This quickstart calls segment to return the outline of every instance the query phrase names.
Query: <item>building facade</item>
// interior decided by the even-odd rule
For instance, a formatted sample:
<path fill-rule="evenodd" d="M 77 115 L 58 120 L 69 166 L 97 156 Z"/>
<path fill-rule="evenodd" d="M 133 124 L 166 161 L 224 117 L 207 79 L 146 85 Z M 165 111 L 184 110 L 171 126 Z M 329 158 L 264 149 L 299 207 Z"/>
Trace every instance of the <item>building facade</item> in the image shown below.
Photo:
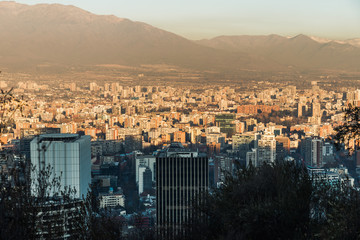
<path fill-rule="evenodd" d="M 39 183 L 38 181 L 41 171 L 49 172 L 50 181 L 55 178 L 59 178 L 60 185 L 60 189 L 48 189 L 50 195 L 55 195 L 57 190 L 63 190 L 67 187 L 69 187 L 76 190 L 74 198 L 80 198 L 87 195 L 91 181 L 91 149 L 90 136 L 80 136 L 77 134 L 44 134 L 36 137 L 30 142 L 31 158 L 31 162 L 34 169 L 31 173 L 32 185 L 32 191 L 34 195 L 39 194 Z"/>
<path fill-rule="evenodd" d="M 257 139 L 255 143 L 255 146 L 257 150 L 256 156 L 257 158 L 257 166 L 258 166 L 264 163 L 271 163 L 275 162 L 276 158 L 276 144 L 275 135 L 270 134 L 266 133 L 267 134 L 257 135 L 256 137 Z"/>
<path fill-rule="evenodd" d="M 208 159 L 206 155 L 198 152 L 186 150 L 180 143 L 173 143 L 158 154 L 156 159 L 157 173 L 156 189 L 157 197 L 157 201 L 156 205 L 157 209 L 157 226 L 161 235 L 166 238 L 171 238 L 176 234 L 182 232 L 181 224 L 186 222 L 192 216 L 191 203 L 192 200 L 201 193 L 208 190 L 209 181 L 208 166 Z"/>

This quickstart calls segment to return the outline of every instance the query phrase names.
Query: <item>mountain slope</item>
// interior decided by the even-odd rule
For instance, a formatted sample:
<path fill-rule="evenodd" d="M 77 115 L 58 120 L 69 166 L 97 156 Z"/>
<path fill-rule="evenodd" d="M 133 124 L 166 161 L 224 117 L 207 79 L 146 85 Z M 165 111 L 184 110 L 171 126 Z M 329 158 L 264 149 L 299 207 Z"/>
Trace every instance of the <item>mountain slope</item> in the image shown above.
<path fill-rule="evenodd" d="M 2 66 L 22 68 L 31 67 L 43 64 L 63 64 L 67 65 L 100 64 L 112 63 L 129 65 L 152 64 L 162 63 L 203 70 L 233 70 L 250 69 L 263 70 L 282 69 L 281 65 L 257 57 L 247 53 L 236 54 L 200 45 L 174 34 L 153 27 L 144 23 L 136 22 L 111 16 L 96 15 L 75 7 L 56 4 L 40 4 L 32 6 L 8 2 L 0 2 L 0 60 Z"/>
<path fill-rule="evenodd" d="M 304 69 L 329 69 L 352 70 L 360 71 L 360 48 L 358 48 L 349 44 L 342 44 L 332 41 L 323 43 L 316 41 L 309 37 L 304 35 L 299 35 L 292 38 L 288 38 L 276 35 L 270 35 L 268 36 L 222 36 L 207 40 L 201 40 L 196 42 L 198 43 L 212 48 L 242 53 L 256 54 L 275 61 L 281 64 L 285 64 L 292 67 Z"/>

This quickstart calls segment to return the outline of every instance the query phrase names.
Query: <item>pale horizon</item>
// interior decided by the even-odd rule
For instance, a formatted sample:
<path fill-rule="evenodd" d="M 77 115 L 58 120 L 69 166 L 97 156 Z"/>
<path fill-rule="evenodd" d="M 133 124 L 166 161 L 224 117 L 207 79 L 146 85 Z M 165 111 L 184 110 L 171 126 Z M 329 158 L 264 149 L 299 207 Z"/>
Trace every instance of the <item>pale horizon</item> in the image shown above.
<path fill-rule="evenodd" d="M 75 6 L 95 14 L 106 15 L 114 15 L 120 18 L 126 18 L 133 21 L 139 21 L 193 40 L 208 39 L 225 35 L 267 35 L 274 34 L 291 37 L 301 34 L 334 40 L 342 40 L 360 38 L 360 1 L 352 0 L 321 0 L 313 1 L 309 0 L 297 1 L 276 0 L 272 1 L 258 0 L 247 0 L 239 1 L 231 0 L 221 3 L 215 0 L 183 1 L 171 2 L 163 0 L 147 1 L 143 0 L 137 1 L 127 1 L 106 0 L 100 1 L 72 0 L 20 0 L 14 2 L 30 5 L 45 3 L 51 4 L 55 3 Z"/>

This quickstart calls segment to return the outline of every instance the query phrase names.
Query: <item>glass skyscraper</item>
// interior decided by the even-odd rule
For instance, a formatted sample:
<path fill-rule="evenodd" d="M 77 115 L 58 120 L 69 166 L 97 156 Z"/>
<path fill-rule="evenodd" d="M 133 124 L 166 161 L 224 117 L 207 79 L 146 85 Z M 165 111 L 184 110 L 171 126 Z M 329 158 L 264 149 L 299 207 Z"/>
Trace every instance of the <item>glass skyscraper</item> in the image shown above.
<path fill-rule="evenodd" d="M 31 173 L 32 183 L 32 191 L 35 196 L 39 194 L 38 178 L 41 171 L 49 172 L 51 181 L 54 178 L 60 178 L 60 190 L 63 190 L 66 186 L 76 190 L 76 192 L 74 197 L 79 198 L 86 195 L 89 189 L 89 185 L 91 182 L 91 147 L 90 136 L 80 136 L 77 134 L 46 134 L 35 137 L 30 144 L 32 169 Z M 55 194 L 56 189 L 49 189 L 51 195 Z"/>

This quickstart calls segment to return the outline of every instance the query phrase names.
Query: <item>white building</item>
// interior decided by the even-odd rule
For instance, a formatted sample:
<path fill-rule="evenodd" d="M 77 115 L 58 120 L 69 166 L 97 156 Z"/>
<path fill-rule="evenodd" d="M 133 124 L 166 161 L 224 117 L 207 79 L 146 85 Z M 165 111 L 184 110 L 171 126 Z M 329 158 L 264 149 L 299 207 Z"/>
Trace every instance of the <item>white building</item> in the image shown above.
<path fill-rule="evenodd" d="M 324 169 L 326 168 L 314 168 L 308 167 L 308 172 L 313 182 L 324 181 L 324 180 L 331 184 L 332 183 L 340 183 L 345 184 L 351 187 L 355 187 L 354 186 L 355 179 L 349 175 L 348 170 L 347 168 L 340 165 L 340 167 L 336 168 Z"/>
<path fill-rule="evenodd" d="M 138 177 L 138 191 L 140 195 L 143 191 L 144 193 L 144 173 L 147 168 L 146 166 L 141 165 L 140 167 L 139 165 L 138 172 L 139 176 Z"/>
<path fill-rule="evenodd" d="M 118 206 L 125 207 L 125 197 L 122 191 L 114 192 L 110 190 L 110 192 L 106 194 L 100 194 L 99 198 L 100 200 L 100 208 L 114 207 Z"/>
<path fill-rule="evenodd" d="M 252 149 L 252 150 L 246 153 L 246 165 L 247 167 L 251 165 L 250 164 L 253 166 L 258 166 L 257 159 L 257 153 L 256 149 Z"/>
<path fill-rule="evenodd" d="M 37 181 L 39 172 L 43 170 L 50 172 L 49 180 L 56 178 L 60 177 L 60 189 L 48 189 L 48 190 L 52 196 L 56 191 L 63 190 L 66 186 L 76 190 L 75 197 L 80 198 L 87 194 L 91 180 L 91 149 L 90 136 L 80 136 L 77 134 L 44 134 L 36 137 L 30 142 L 31 158 L 31 163 L 35 170 L 31 172 L 32 184 L 32 191 L 34 195 L 38 194 L 39 187 Z"/>
<path fill-rule="evenodd" d="M 267 134 L 258 135 L 256 136 L 255 147 L 257 150 L 257 157 L 256 155 L 257 161 L 256 160 L 258 166 L 265 162 L 268 163 L 275 162 L 276 158 L 276 142 L 275 135 L 270 134 L 266 133 Z"/>
<path fill-rule="evenodd" d="M 155 167 L 156 157 L 151 155 L 143 155 L 141 156 L 137 155 L 136 158 L 136 182 L 139 183 L 139 170 L 140 166 L 142 166 L 149 167 L 152 173 L 152 179 L 154 183 L 155 181 Z"/>

